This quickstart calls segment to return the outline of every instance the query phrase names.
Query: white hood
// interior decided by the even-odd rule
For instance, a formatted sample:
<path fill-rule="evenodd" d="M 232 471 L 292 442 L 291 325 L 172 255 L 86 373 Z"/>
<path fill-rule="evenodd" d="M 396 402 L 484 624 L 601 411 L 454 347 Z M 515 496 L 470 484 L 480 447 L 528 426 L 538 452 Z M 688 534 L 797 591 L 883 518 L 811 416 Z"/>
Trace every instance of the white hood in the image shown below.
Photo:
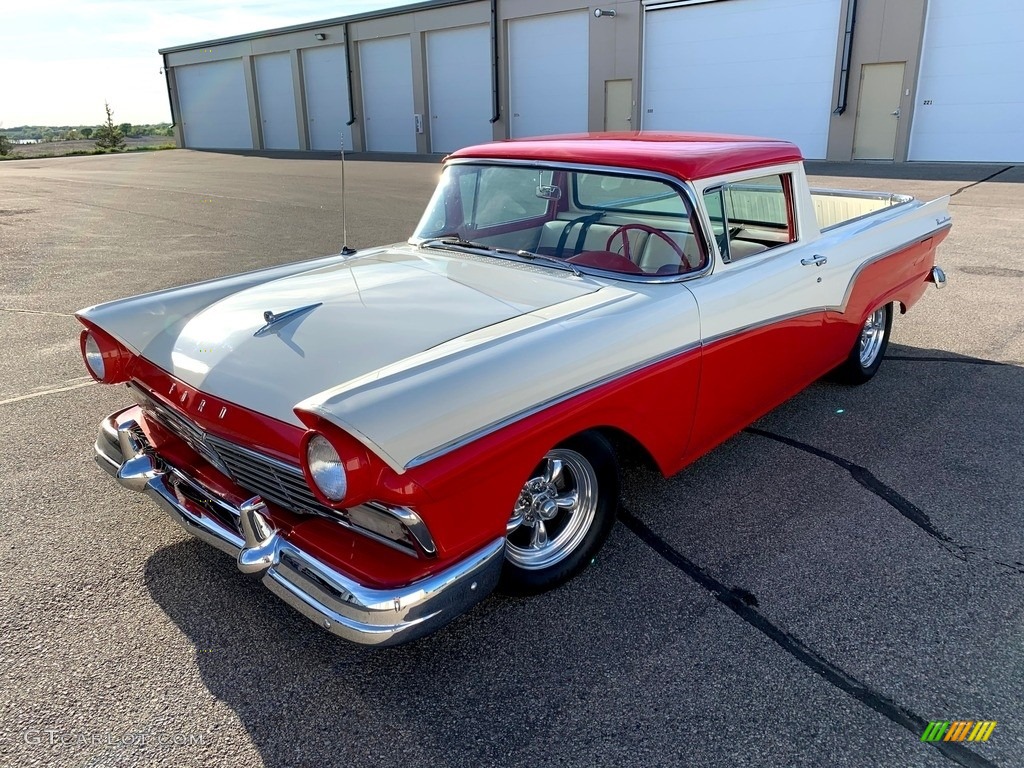
<path fill-rule="evenodd" d="M 372 377 L 374 372 L 474 331 L 597 291 L 599 284 L 548 269 L 494 259 L 396 246 L 267 281 L 226 278 L 227 294 L 210 283 L 169 291 L 83 310 L 82 315 L 104 328 L 150 361 L 199 390 L 289 423 L 300 424 L 292 411 L 298 401 L 358 378 Z M 265 325 L 264 312 L 279 314 L 310 305 L 320 305 L 274 324 L 266 331 L 253 335 Z"/>

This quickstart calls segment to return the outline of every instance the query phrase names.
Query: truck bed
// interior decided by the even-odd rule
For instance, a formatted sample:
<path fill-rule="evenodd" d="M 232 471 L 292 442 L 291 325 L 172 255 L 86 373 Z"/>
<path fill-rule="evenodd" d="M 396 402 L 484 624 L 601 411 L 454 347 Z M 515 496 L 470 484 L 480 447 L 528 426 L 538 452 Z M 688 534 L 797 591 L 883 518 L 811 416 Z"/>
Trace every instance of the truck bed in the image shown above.
<path fill-rule="evenodd" d="M 823 232 L 830 229 L 890 207 L 904 204 L 914 200 L 911 196 L 892 193 L 864 192 L 858 191 L 810 188 L 811 197 L 819 227 Z"/>

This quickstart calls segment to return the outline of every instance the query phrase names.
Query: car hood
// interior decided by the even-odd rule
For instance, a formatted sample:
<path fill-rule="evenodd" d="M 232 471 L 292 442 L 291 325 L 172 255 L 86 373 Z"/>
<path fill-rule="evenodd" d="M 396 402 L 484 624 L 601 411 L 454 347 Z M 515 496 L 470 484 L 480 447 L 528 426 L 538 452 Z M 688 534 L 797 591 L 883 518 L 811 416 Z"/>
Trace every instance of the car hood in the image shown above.
<path fill-rule="evenodd" d="M 551 269 L 494 258 L 397 245 L 274 279 L 258 281 L 218 297 L 214 282 L 204 291 L 184 287 L 178 311 L 174 290 L 82 311 L 81 315 L 103 327 L 158 366 L 201 391 L 290 423 L 301 424 L 292 412 L 295 404 L 311 395 L 361 378 L 458 337 L 598 291 L 600 284 Z M 305 310 L 268 324 L 264 313 L 279 316 L 292 310 Z M 198 294 L 215 300 L 197 302 Z"/>

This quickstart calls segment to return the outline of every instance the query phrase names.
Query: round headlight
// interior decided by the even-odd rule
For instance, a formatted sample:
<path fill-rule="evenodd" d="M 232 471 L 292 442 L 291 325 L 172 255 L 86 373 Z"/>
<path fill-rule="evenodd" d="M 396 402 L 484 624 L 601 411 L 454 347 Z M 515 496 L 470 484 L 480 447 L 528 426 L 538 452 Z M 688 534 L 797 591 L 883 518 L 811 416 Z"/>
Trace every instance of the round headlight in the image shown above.
<path fill-rule="evenodd" d="M 103 380 L 105 372 L 105 366 L 102 353 L 95 337 L 91 332 L 87 332 L 84 347 L 84 355 L 85 361 L 91 372 L 98 380 Z"/>
<path fill-rule="evenodd" d="M 347 480 L 345 470 L 339 455 L 329 441 L 321 435 L 315 435 L 308 441 L 306 451 L 309 470 L 311 476 L 322 494 L 332 501 L 341 501 L 347 493 Z"/>

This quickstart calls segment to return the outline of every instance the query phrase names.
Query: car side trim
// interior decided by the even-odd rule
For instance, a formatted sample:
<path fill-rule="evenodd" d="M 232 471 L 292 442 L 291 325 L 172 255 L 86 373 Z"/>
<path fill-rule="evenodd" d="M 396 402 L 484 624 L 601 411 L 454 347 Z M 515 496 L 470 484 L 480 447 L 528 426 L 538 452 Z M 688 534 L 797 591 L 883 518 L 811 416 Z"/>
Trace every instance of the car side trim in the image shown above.
<path fill-rule="evenodd" d="M 555 406 L 607 384 L 617 379 L 700 349 L 700 342 L 694 342 L 608 375 L 499 420 L 422 454 L 416 457 L 406 465 L 405 469 L 411 469 L 443 456 L 486 436 L 551 407 Z"/>

